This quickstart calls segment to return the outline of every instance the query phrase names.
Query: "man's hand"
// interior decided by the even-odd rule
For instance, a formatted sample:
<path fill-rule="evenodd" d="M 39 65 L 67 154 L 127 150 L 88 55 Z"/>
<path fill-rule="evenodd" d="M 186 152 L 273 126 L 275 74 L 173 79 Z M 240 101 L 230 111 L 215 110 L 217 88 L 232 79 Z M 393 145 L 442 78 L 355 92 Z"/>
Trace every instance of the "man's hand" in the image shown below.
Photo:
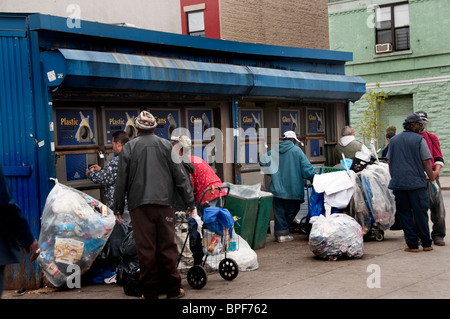
<path fill-rule="evenodd" d="M 436 193 L 437 194 L 438 194 L 440 189 L 438 184 L 437 184 L 436 180 L 435 180 L 431 182 L 434 189 L 435 189 Z"/>
<path fill-rule="evenodd" d="M 36 260 L 40 253 L 40 250 L 39 245 L 37 240 L 35 239 L 33 243 L 31 244 L 25 249 L 27 253 L 31 253 L 30 260 L 30 262 L 32 262 Z"/>

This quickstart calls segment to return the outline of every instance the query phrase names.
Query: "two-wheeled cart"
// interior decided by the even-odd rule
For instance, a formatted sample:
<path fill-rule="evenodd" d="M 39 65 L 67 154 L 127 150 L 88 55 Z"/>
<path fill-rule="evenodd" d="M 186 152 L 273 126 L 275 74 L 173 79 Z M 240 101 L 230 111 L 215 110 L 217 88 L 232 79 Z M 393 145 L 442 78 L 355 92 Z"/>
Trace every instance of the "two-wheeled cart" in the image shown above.
<path fill-rule="evenodd" d="M 202 289 L 207 283 L 208 274 L 215 270 L 209 265 L 218 265 L 217 269 L 222 278 L 229 281 L 233 280 L 238 276 L 239 270 L 238 264 L 232 259 L 227 257 L 227 252 L 238 250 L 239 244 L 237 240 L 238 236 L 233 236 L 233 229 L 230 234 L 229 229 L 223 228 L 220 222 L 212 223 L 203 223 L 200 234 L 198 230 L 197 223 L 191 218 L 187 220 L 188 230 L 178 261 L 177 266 L 181 273 L 187 273 L 186 279 L 189 285 L 195 289 Z M 210 192 L 210 194 L 217 190 L 219 191 L 219 201 L 216 207 L 224 209 L 226 198 L 230 190 L 230 186 L 222 186 L 220 187 L 212 187 L 205 190 L 196 206 L 198 215 L 204 222 L 205 213 L 209 213 L 207 207 L 211 207 L 208 201 L 201 205 L 204 197 Z M 191 262 L 181 262 L 182 257 L 187 247 L 189 241 L 189 248 L 192 254 L 192 258 Z M 226 195 L 222 196 L 222 190 L 226 190 Z M 216 230 L 222 228 L 223 232 L 216 232 Z M 232 215 L 226 210 L 230 216 Z"/>

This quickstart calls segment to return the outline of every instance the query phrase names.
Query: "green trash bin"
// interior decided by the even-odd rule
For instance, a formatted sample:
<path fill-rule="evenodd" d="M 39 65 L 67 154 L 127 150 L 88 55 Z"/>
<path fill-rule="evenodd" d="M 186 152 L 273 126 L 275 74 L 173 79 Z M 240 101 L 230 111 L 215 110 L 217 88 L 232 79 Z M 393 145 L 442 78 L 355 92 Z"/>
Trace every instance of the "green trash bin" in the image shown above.
<path fill-rule="evenodd" d="M 229 194 L 226 199 L 225 208 L 229 210 L 232 216 L 236 216 L 240 218 L 237 222 L 239 225 L 238 227 L 235 223 L 235 231 L 252 247 L 253 243 L 255 226 L 257 214 L 259 198 L 258 197 L 250 198 L 239 196 L 235 194 Z"/>
<path fill-rule="evenodd" d="M 254 234 L 252 249 L 257 250 L 255 249 L 265 248 L 267 236 L 273 200 L 273 193 L 260 191 L 259 196 L 260 194 L 258 205 L 255 227 Z"/>

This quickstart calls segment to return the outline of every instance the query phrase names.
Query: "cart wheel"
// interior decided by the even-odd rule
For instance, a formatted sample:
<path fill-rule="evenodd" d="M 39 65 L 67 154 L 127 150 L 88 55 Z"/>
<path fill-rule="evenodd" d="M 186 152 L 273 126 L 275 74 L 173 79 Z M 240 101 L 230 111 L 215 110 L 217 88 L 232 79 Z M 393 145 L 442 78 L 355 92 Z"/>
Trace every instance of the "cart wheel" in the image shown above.
<path fill-rule="evenodd" d="M 299 225 L 300 229 L 303 234 L 309 234 L 311 230 L 311 226 L 307 217 L 308 216 L 306 216 L 302 218 Z"/>
<path fill-rule="evenodd" d="M 383 241 L 384 239 L 384 232 L 380 230 L 379 232 L 376 232 L 375 236 L 375 240 L 378 241 Z"/>
<path fill-rule="evenodd" d="M 239 272 L 238 265 L 234 260 L 229 258 L 224 258 L 219 264 L 219 273 L 223 279 L 231 281 L 232 280 L 236 278 Z"/>
<path fill-rule="evenodd" d="M 190 286 L 194 289 L 201 289 L 206 285 L 207 281 L 207 275 L 206 271 L 203 267 L 198 265 L 193 265 L 188 271 L 187 276 L 187 280 Z"/>

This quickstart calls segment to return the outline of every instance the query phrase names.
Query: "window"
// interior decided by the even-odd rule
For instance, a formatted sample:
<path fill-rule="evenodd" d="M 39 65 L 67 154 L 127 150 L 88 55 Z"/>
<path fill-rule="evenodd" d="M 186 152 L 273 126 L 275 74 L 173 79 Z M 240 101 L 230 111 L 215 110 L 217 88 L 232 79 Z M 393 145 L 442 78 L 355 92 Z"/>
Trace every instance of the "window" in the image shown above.
<path fill-rule="evenodd" d="M 187 16 L 188 32 L 189 35 L 205 37 L 204 11 L 202 9 L 201 11 L 197 11 L 187 12 Z"/>
<path fill-rule="evenodd" d="M 376 41 L 377 47 L 376 53 L 384 53 L 392 51 L 410 50 L 409 17 L 409 3 L 401 3 L 377 8 L 376 13 Z"/>

